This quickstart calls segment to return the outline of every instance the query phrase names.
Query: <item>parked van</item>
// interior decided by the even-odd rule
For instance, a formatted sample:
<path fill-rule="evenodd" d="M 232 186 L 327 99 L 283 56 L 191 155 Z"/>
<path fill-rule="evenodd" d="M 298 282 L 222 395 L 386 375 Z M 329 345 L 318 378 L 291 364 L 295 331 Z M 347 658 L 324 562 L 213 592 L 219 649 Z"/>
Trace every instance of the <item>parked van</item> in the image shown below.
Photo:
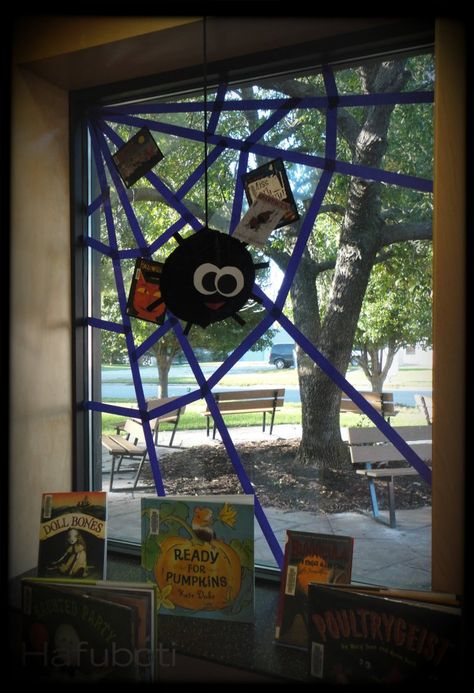
<path fill-rule="evenodd" d="M 274 365 L 279 369 L 295 367 L 295 351 L 294 353 L 295 345 L 293 344 L 276 344 L 272 346 L 269 360 L 270 364 Z"/>

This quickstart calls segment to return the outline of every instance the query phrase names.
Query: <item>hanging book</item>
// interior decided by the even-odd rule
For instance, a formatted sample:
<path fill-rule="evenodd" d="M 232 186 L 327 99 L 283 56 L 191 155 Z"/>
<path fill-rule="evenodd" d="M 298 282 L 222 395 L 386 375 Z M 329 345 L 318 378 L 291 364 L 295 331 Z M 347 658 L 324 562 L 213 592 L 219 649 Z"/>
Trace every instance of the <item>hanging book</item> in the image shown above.
<path fill-rule="evenodd" d="M 24 669 L 40 681 L 72 683 L 114 682 L 129 681 L 149 684 L 154 679 L 156 654 L 154 587 L 145 584 L 98 581 L 66 581 L 38 578 L 22 579 L 22 664 Z"/>
<path fill-rule="evenodd" d="M 112 156 L 115 165 L 126 187 L 129 188 L 138 180 L 152 169 L 164 156 L 147 127 L 145 127 L 140 130 L 124 145 Z"/>
<path fill-rule="evenodd" d="M 307 616 L 308 586 L 310 582 L 329 583 L 351 583 L 354 538 L 348 536 L 323 534 L 293 530 L 287 530 L 287 538 L 285 546 L 284 563 L 281 578 L 280 593 L 277 616 L 275 638 L 279 644 L 306 649 L 308 642 L 308 621 Z"/>
<path fill-rule="evenodd" d="M 126 311 L 128 315 L 147 321 L 162 324 L 164 321 L 166 307 L 163 301 L 161 291 L 161 276 L 163 263 L 144 258 L 138 258 L 136 262 L 127 302 Z"/>
<path fill-rule="evenodd" d="M 289 204 L 261 192 L 251 204 L 248 210 L 235 229 L 233 236 L 241 241 L 258 247 L 263 248 L 268 238 L 279 222 L 291 209 Z"/>
<path fill-rule="evenodd" d="M 339 588 L 335 586 L 312 583 L 309 587 L 308 603 L 309 625 L 309 674 L 311 679 L 338 684 L 364 683 L 399 684 L 414 682 L 431 683 L 441 681 L 448 683 L 464 680 L 462 657 L 463 639 L 462 612 L 460 607 L 450 606 L 452 600 L 449 595 L 445 606 L 437 593 L 432 603 L 427 593 L 419 602 L 414 598 L 388 597 L 382 592 Z"/>
<path fill-rule="evenodd" d="M 282 159 L 278 158 L 265 164 L 250 172 L 243 174 L 242 179 L 246 195 L 249 205 L 253 203 L 260 193 L 270 196 L 288 204 L 289 208 L 288 210 L 277 224 L 275 228 L 279 228 L 292 223 L 296 221 L 300 218 L 290 186 L 284 164 Z"/>
<path fill-rule="evenodd" d="M 146 579 L 156 582 L 158 589 L 157 599 L 159 612 L 164 614 L 246 622 L 253 622 L 254 616 L 254 495 L 243 495 L 231 496 L 171 496 L 142 499 L 142 565 Z"/>
<path fill-rule="evenodd" d="M 106 492 L 55 492 L 43 494 L 42 500 L 38 562 L 38 577 L 54 577 L 103 579 L 106 573 L 106 528 L 107 524 L 106 501 Z"/>

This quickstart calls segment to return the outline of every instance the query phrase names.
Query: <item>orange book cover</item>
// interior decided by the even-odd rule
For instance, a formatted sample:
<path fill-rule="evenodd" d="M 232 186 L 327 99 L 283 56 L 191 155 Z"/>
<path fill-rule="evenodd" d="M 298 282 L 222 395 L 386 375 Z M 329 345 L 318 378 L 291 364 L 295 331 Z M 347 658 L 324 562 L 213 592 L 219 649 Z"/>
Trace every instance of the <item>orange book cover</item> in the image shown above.
<path fill-rule="evenodd" d="M 163 263 L 144 258 L 137 258 L 128 298 L 126 309 L 127 314 L 133 317 L 159 324 L 164 322 L 166 307 L 161 294 L 161 276 Z"/>

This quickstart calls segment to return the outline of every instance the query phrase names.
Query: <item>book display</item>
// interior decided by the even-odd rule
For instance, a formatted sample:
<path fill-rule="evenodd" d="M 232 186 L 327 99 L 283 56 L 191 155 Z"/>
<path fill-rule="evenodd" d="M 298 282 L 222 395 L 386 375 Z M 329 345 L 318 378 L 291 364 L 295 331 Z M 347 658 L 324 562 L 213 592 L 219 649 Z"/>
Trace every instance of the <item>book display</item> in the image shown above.
<path fill-rule="evenodd" d="M 59 558 L 48 543 L 42 544 L 41 565 L 47 576 L 21 579 L 21 667 L 26 678 L 58 683 L 123 682 L 151 683 L 170 673 L 167 667 L 176 666 L 175 652 L 183 634 L 185 652 L 195 638 L 219 638 L 220 627 L 225 633 L 232 623 L 255 626 L 254 495 L 233 495 L 141 497 L 141 582 L 121 582 L 91 577 L 101 553 L 84 556 L 67 534 L 79 527 L 102 535 L 100 545 L 105 554 L 106 538 L 106 493 L 57 493 L 42 496 L 41 531 L 42 540 L 56 533 L 68 546 Z M 324 683 L 394 683 L 416 681 L 437 682 L 455 680 L 462 667 L 463 618 L 461 598 L 456 594 L 372 585 L 359 585 L 351 583 L 354 537 L 287 529 L 284 559 L 278 596 L 274 603 L 275 637 L 267 642 L 271 646 L 286 646 L 288 657 L 297 659 L 306 679 Z M 171 653 L 171 658 L 162 659 L 162 653 Z"/>
<path fill-rule="evenodd" d="M 372 590 L 342 589 L 332 586 L 313 583 L 309 587 L 308 601 L 309 611 L 309 672 L 312 679 L 334 683 L 397 683 L 415 681 L 435 682 L 440 681 L 454 681 L 461 670 L 461 610 L 459 606 L 452 606 L 452 597 L 448 596 L 444 605 L 439 594 L 435 595 L 433 602 L 429 601 L 429 591 L 418 601 L 414 592 L 410 598 L 387 596 L 391 590 Z"/>
<path fill-rule="evenodd" d="M 330 583 L 350 583 L 352 573 L 353 537 L 287 530 L 284 563 L 281 579 L 279 603 L 275 633 L 275 639 L 279 644 L 307 649 L 308 635 L 307 611 L 308 605 L 308 586 L 311 582 Z"/>
<path fill-rule="evenodd" d="M 38 570 L 38 577 L 56 577 L 101 579 L 106 575 L 106 534 L 107 516 L 105 492 L 56 492 L 43 494 L 42 499 L 39 539 Z"/>
<path fill-rule="evenodd" d="M 151 170 L 164 156 L 155 141 L 147 127 L 143 127 L 111 157 L 126 187 L 129 188 L 143 176 Z"/>
<path fill-rule="evenodd" d="M 234 621 L 251 622 L 254 617 L 254 516 L 253 495 L 241 495 L 231 496 L 182 496 L 142 499 L 142 565 L 146 579 L 156 582 L 158 589 L 158 609 L 160 613 Z"/>

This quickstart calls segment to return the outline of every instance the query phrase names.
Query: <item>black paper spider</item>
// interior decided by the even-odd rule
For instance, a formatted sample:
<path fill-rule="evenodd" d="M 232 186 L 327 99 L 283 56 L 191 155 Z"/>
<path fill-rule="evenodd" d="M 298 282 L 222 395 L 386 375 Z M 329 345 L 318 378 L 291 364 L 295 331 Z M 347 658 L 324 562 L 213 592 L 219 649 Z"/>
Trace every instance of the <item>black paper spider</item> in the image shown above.
<path fill-rule="evenodd" d="M 267 262 L 254 265 L 251 255 L 242 242 L 226 234 L 206 227 L 186 239 L 177 236 L 179 245 L 165 261 L 161 277 L 161 291 L 166 307 L 177 317 L 187 322 L 185 331 L 188 332 L 193 323 L 205 328 L 210 324 L 232 317 L 241 324 L 245 324 L 238 312 L 250 298 L 256 299 L 252 292 L 255 276 L 255 270 L 269 265 Z"/>

